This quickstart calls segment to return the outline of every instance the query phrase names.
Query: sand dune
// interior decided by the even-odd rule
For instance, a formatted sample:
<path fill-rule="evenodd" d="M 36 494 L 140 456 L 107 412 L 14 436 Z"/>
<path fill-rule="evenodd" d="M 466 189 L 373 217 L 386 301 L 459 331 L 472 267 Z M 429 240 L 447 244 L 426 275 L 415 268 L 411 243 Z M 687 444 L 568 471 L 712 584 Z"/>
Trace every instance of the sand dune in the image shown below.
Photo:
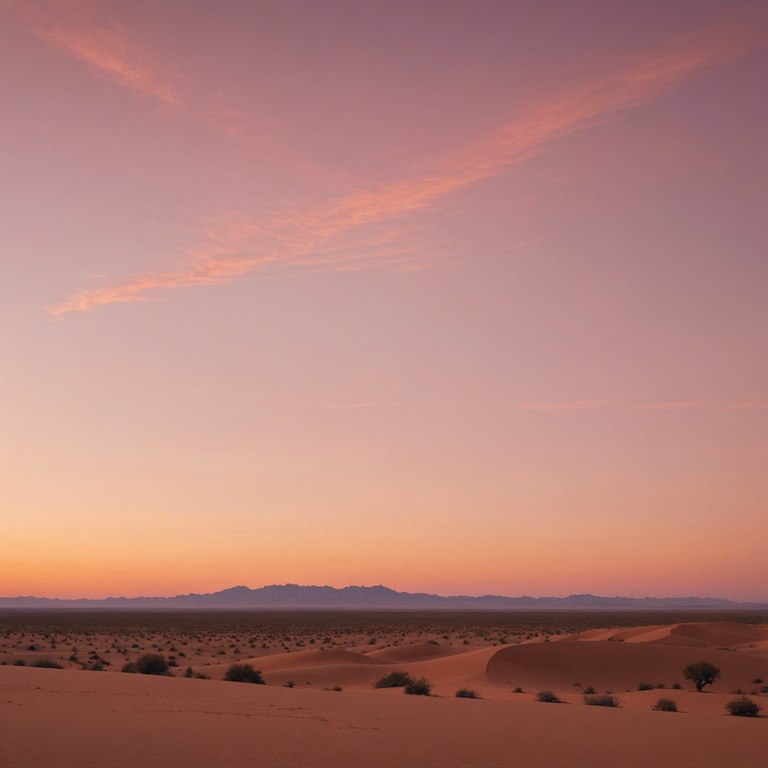
<path fill-rule="evenodd" d="M 765 720 L 750 721 L 704 714 L 679 715 L 627 709 L 611 710 L 581 706 L 408 697 L 393 691 L 378 693 L 332 692 L 196 680 L 2 667 L 0 671 L 0 764 L 7 768 L 78 768 L 107 765 L 113 768 L 210 768 L 286 768 L 327 768 L 346 765 L 358 768 L 391 768 L 398 766 L 429 768 L 639 768 L 652 765 L 661 768 L 763 768 L 767 733 Z"/>
<path fill-rule="evenodd" d="M 702 658 L 701 649 L 660 645 L 653 643 L 574 642 L 529 644 L 508 647 L 499 651 L 490 658 L 487 668 L 487 676 L 490 681 L 514 686 L 573 690 L 575 682 L 613 691 L 636 690 L 641 681 L 653 684 L 662 683 L 669 688 L 674 682 L 684 683 L 682 671 L 685 666 Z M 707 648 L 704 657 L 721 668 L 723 676 L 711 689 L 718 691 L 727 691 L 736 687 L 749 688 L 751 680 L 757 677 L 768 679 L 768 658 Z"/>
<path fill-rule="evenodd" d="M 408 663 L 436 659 L 463 653 L 474 649 L 465 646 L 455 647 L 442 645 L 426 642 L 419 642 L 406 645 L 389 647 L 376 650 L 367 654 L 368 658 L 373 658 L 390 663 Z"/>
<path fill-rule="evenodd" d="M 734 622 L 719 621 L 721 622 L 697 622 L 625 628 L 587 630 L 569 639 L 589 641 L 608 641 L 632 643 L 651 643 L 692 647 L 738 648 L 752 645 L 758 648 L 761 643 L 768 644 L 768 627 Z"/>
<path fill-rule="evenodd" d="M 231 663 L 206 663 L 204 654 L 193 668 L 211 676 L 213 680 L 182 679 L 178 668 L 168 677 L 0 666 L 0 764 L 5 768 L 129 768 L 281 767 L 322 768 L 326 766 L 450 768 L 646 768 L 763 768 L 768 719 L 746 720 L 724 716 L 724 706 L 736 687 L 748 692 L 768 710 L 768 695 L 762 693 L 761 680 L 768 680 L 768 627 L 725 622 L 696 623 L 593 630 L 576 635 L 502 646 L 438 645 L 422 641 L 365 652 L 363 645 L 279 653 L 244 659 L 263 671 L 267 686 L 231 684 L 220 680 Z M 434 697 L 406 697 L 401 689 L 374 689 L 371 684 L 394 669 L 430 680 Z M 723 677 L 704 693 L 695 693 L 682 676 L 684 665 L 704 658 L 720 666 Z M 616 694 L 621 704 L 619 710 L 584 706 L 582 693 L 587 685 Z M 676 700 L 679 714 L 651 711 L 661 696 Z M 565 704 L 537 703 L 537 690 L 553 689 Z M 474 688 L 485 700 L 467 701 L 453 696 L 462 687 Z M 665 685 L 664 689 L 638 691 L 640 682 Z"/>
<path fill-rule="evenodd" d="M 724 648 L 763 641 L 768 641 L 768 629 L 764 627 L 732 622 L 703 622 L 680 624 L 670 629 L 669 634 L 654 641 L 660 644 L 686 645 L 704 647 Z"/>
<path fill-rule="evenodd" d="M 768 656 L 758 642 L 751 642 L 746 652 L 734 652 L 703 644 L 759 638 L 766 628 L 725 622 L 716 624 L 691 624 L 640 627 L 582 633 L 577 639 L 477 648 L 461 646 L 442 646 L 424 642 L 379 649 L 368 653 L 337 648 L 273 654 L 247 660 L 262 671 L 268 685 L 283 685 L 290 682 L 300 686 L 370 690 L 377 679 L 394 670 L 401 670 L 415 677 L 427 677 L 437 695 L 452 696 L 459 687 L 472 687 L 484 698 L 507 699 L 518 686 L 528 692 L 547 689 L 580 697 L 584 687 L 590 685 L 601 691 L 636 692 L 641 682 L 671 688 L 675 682 L 691 688 L 683 678 L 682 671 L 687 664 L 705 658 L 721 667 L 722 678 L 708 690 L 723 693 L 738 688 L 750 691 L 754 678 L 768 679 Z M 222 679 L 230 663 L 206 665 L 196 668 L 215 679 Z"/>
<path fill-rule="evenodd" d="M 257 658 L 250 661 L 264 671 L 302 668 L 307 667 L 356 665 L 374 665 L 381 662 L 364 654 L 355 651 L 338 648 L 324 650 L 311 650 L 296 652 L 274 654 Z"/>

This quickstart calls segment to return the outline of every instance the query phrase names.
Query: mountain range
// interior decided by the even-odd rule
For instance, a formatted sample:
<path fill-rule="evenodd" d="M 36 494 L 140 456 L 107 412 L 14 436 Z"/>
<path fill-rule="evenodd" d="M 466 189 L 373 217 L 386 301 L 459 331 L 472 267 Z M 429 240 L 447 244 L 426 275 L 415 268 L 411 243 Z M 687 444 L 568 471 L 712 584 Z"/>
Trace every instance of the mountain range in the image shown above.
<path fill-rule="evenodd" d="M 167 597 L 122 597 L 65 599 L 26 596 L 14 597 L 0 597 L 0 608 L 51 609 L 79 608 L 200 610 L 233 609 L 239 610 L 260 609 L 323 609 L 502 610 L 588 610 L 719 609 L 768 609 L 768 603 L 737 602 L 722 598 L 698 597 L 607 597 L 588 594 L 577 594 L 564 597 L 510 597 L 498 595 L 466 596 L 443 596 L 435 594 L 400 592 L 384 586 L 349 586 L 341 588 L 284 584 L 253 588 L 237 586 L 210 593 L 192 593 Z"/>

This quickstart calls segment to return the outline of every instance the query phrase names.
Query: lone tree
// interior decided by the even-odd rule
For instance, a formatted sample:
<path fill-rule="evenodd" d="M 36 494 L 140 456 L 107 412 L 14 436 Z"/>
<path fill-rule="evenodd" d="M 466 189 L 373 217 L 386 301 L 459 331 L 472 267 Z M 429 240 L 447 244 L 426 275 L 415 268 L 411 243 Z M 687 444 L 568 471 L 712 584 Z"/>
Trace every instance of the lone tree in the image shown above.
<path fill-rule="evenodd" d="M 716 681 L 720 676 L 721 669 L 710 663 L 705 661 L 701 661 L 687 665 L 683 671 L 684 678 L 691 681 L 695 684 L 697 692 L 701 692 L 705 685 L 710 685 Z"/>

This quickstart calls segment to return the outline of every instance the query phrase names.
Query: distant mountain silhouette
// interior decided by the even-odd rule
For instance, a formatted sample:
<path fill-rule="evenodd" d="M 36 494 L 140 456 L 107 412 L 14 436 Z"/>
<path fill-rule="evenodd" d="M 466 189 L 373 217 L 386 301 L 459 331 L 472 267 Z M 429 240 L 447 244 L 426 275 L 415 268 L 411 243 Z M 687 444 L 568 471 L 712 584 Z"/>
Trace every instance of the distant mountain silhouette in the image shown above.
<path fill-rule="evenodd" d="M 334 609 L 514 610 L 529 609 L 593 610 L 610 609 L 768 609 L 766 603 L 742 603 L 720 598 L 698 597 L 633 598 L 629 597 L 605 597 L 588 594 L 571 595 L 567 597 L 509 597 L 497 595 L 469 596 L 445 596 L 423 593 L 399 592 L 384 586 L 348 586 L 343 588 L 287 584 L 267 586 L 253 589 L 244 586 L 237 586 L 212 593 L 179 595 L 171 597 L 111 597 L 103 599 L 64 599 L 37 597 L 0 597 L 0 608 L 44 608 L 177 609 L 281 609 L 285 608 Z"/>

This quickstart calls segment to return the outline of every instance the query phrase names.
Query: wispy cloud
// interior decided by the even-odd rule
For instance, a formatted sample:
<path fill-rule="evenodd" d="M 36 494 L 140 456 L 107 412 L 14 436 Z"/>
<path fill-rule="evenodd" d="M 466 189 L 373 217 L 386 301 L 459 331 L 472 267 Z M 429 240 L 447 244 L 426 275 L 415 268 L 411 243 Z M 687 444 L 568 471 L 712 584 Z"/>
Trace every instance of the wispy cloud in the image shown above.
<path fill-rule="evenodd" d="M 107 24 L 93 19 L 89 8 L 80 3 L 49 0 L 35 4 L 16 0 L 5 0 L 4 5 L 17 13 L 25 26 L 31 33 L 52 47 L 76 59 L 93 71 L 110 78 L 121 85 L 139 94 L 159 100 L 167 104 L 176 104 L 179 100 L 171 86 L 162 79 L 151 62 L 149 56 L 121 25 L 113 20 Z"/>
<path fill-rule="evenodd" d="M 381 403 L 373 402 L 360 402 L 356 403 L 349 403 L 333 404 L 325 406 L 326 409 L 333 410 L 365 410 L 377 407 Z"/>
<path fill-rule="evenodd" d="M 566 411 L 584 411 L 595 410 L 615 405 L 617 401 L 613 399 L 584 399 L 582 400 L 560 401 L 534 401 L 522 402 L 517 404 L 520 409 L 530 411 L 545 411 L 549 412 Z"/>
<path fill-rule="evenodd" d="M 591 411 L 608 409 L 636 411 L 661 412 L 690 412 L 757 411 L 768 410 L 768 401 L 761 400 L 741 401 L 725 403 L 701 399 L 657 401 L 634 403 L 627 399 L 592 399 L 557 401 L 530 401 L 517 403 L 517 407 L 523 410 L 548 412 Z"/>
<path fill-rule="evenodd" d="M 680 401 L 665 401 L 642 403 L 633 407 L 637 410 L 662 411 L 670 411 L 693 410 L 700 409 L 708 407 L 708 402 L 705 400 L 684 400 Z"/>
<path fill-rule="evenodd" d="M 620 118 L 630 111 L 658 99 L 695 73 L 742 54 L 762 42 L 747 28 L 720 29 L 694 45 L 649 55 L 632 67 L 618 71 L 535 108 L 505 125 L 495 134 L 433 162 L 430 170 L 420 175 L 352 193 L 312 210 L 285 210 L 274 216 L 229 215 L 203 231 L 198 242 L 186 250 L 184 264 L 177 269 L 150 273 L 92 290 L 84 290 L 47 309 L 53 317 L 72 312 L 86 312 L 108 304 L 143 301 L 175 289 L 220 283 L 259 271 L 319 269 L 351 269 L 350 252 L 357 269 L 396 265 L 401 269 L 414 268 L 406 251 L 415 249 L 412 242 L 398 254 L 396 246 L 383 247 L 376 241 L 382 237 L 381 230 L 409 217 L 433 208 L 452 194 L 510 170 L 545 150 L 551 143 L 584 129 Z"/>
<path fill-rule="evenodd" d="M 750 401 L 731 402 L 721 407 L 723 410 L 734 411 L 757 411 L 768 410 L 768 400 L 754 400 Z"/>

